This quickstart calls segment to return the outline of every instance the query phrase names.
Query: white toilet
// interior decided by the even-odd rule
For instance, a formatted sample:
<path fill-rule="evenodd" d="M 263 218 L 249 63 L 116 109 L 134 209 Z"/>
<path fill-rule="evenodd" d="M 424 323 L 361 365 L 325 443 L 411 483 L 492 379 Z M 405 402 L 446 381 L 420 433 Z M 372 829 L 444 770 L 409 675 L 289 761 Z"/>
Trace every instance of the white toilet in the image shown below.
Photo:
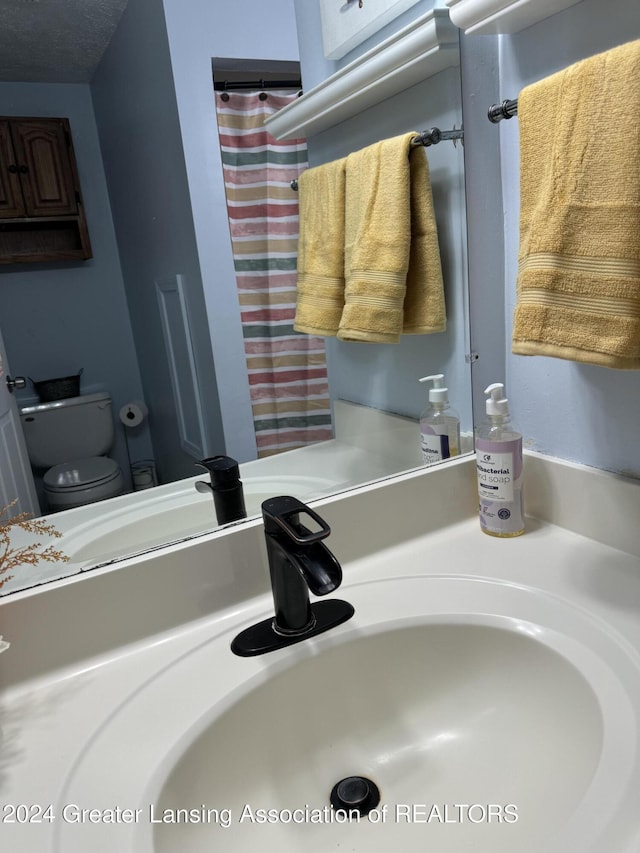
<path fill-rule="evenodd" d="M 117 463 L 104 455 L 110 450 L 114 439 L 114 424 L 109 393 L 94 393 L 21 408 L 20 414 L 30 460 L 35 469 L 47 469 L 43 477 L 44 493 L 50 510 L 55 511 L 73 508 L 122 494 L 125 488 L 123 475 Z"/>

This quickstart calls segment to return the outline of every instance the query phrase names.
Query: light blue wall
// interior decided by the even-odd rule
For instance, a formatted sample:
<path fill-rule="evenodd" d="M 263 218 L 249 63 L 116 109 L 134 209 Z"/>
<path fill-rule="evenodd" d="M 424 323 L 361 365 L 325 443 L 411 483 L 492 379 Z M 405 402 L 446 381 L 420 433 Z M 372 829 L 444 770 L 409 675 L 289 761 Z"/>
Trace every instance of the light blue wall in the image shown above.
<path fill-rule="evenodd" d="M 636 371 L 619 371 L 552 358 L 511 355 L 511 321 L 514 307 L 519 233 L 519 147 L 517 118 L 491 129 L 499 135 L 502 155 L 502 207 L 504 211 L 505 252 L 504 282 L 507 311 L 505 352 L 507 389 L 514 418 L 531 447 L 544 453 L 604 469 L 640 476 L 640 454 L 638 450 L 638 425 L 640 421 L 640 373 Z M 516 98 L 523 87 L 581 59 L 640 36 L 640 4 L 635 0 L 584 0 L 575 6 L 517 34 L 500 36 L 500 88 L 485 92 L 478 108 L 484 111 L 490 104 L 505 98 Z M 497 240 L 496 246 L 486 244 L 484 256 L 500 257 Z M 472 210 L 483 204 L 483 198 L 471 194 L 467 202 Z M 473 265 L 471 287 L 488 287 L 488 282 L 474 281 Z M 497 277 L 490 287 L 499 286 Z M 638 151 L 628 153 L 637 159 Z"/>
<path fill-rule="evenodd" d="M 163 482 L 196 475 L 195 460 L 181 449 L 178 424 L 159 312 L 155 281 L 182 274 L 185 281 L 198 380 L 205 417 L 207 452 L 211 454 L 223 451 L 223 437 L 214 368 L 186 175 L 162 0 L 130 0 L 110 45 L 92 81 L 92 91 L 131 316 L 147 405 L 153 426 L 154 448 Z"/>
<path fill-rule="evenodd" d="M 298 53 L 293 0 L 237 0 L 228 4 L 213 3 L 208 0 L 164 0 L 164 6 L 189 189 L 210 333 L 216 369 L 226 452 L 240 461 L 255 458 L 255 443 L 237 292 L 229 232 L 216 119 L 212 77 L 212 58 L 297 61 Z"/>
<path fill-rule="evenodd" d="M 72 374 L 83 368 L 81 391 L 107 390 L 112 394 L 114 413 L 127 402 L 143 395 L 128 313 L 123 282 L 89 87 L 82 84 L 52 84 L 4 83 L 0 86 L 0 115 L 57 116 L 69 118 L 94 257 L 88 261 L 5 265 L 0 266 L 0 323 L 12 372 L 39 380 Z M 145 458 L 152 455 L 148 432 L 143 429 L 133 441 L 134 458 Z M 128 465 L 124 438 L 118 421 L 116 425 L 116 447 L 112 454 L 127 473 Z"/>

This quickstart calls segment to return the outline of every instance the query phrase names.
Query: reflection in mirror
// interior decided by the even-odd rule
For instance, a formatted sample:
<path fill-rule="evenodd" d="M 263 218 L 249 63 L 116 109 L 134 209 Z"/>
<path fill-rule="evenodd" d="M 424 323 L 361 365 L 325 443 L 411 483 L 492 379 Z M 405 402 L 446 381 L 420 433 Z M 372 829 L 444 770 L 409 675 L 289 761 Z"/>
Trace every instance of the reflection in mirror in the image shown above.
<path fill-rule="evenodd" d="M 0 589 L 4 594 L 214 529 L 217 523 L 211 495 L 197 491 L 198 460 L 223 453 L 239 460 L 248 517 L 257 515 L 263 499 L 285 493 L 307 501 L 422 465 L 418 420 L 428 397 L 418 378 L 443 372 L 452 406 L 460 413 L 463 452 L 469 447 L 472 430 L 467 308 L 463 146 L 446 141 L 427 149 L 444 280 L 447 320 L 445 333 L 405 336 L 394 345 L 350 343 L 331 337 L 323 341 L 330 438 L 261 455 L 254 422 L 259 410 L 247 344 L 255 330 L 243 326 L 244 291 L 237 280 L 231 244 L 211 68 L 260 79 L 298 62 L 297 33 L 290 1 L 256 5 L 254 27 L 239 26 L 233 5 L 214 11 L 206 0 L 185 5 L 181 0 L 129 0 L 99 62 L 84 73 L 22 68 L 16 77 L 5 73 L 0 84 L 0 115 L 69 117 L 93 250 L 91 261 L 2 265 L 0 303 L 5 372 L 45 380 L 82 372 L 80 393 L 109 411 L 114 431 L 110 455 L 124 475 L 127 494 L 54 513 L 50 518 L 64 536 L 56 543 L 71 559 L 67 564 L 28 566 Z M 308 162 L 311 166 L 337 159 L 383 138 L 436 126 L 446 130 L 462 125 L 459 68 L 453 67 L 308 140 Z M 21 408 L 38 405 L 32 384 L 12 398 Z M 275 189 L 279 203 L 296 203 L 288 178 Z M 42 512 L 46 512 L 40 466 L 35 472 Z M 24 6 L 14 26 L 33 27 Z M 290 308 L 274 324 L 292 326 Z M 31 56 L 42 57 L 43 36 Z M 284 290 L 291 290 L 295 277 L 291 269 Z M 228 57 L 262 57 L 245 63 Z"/>

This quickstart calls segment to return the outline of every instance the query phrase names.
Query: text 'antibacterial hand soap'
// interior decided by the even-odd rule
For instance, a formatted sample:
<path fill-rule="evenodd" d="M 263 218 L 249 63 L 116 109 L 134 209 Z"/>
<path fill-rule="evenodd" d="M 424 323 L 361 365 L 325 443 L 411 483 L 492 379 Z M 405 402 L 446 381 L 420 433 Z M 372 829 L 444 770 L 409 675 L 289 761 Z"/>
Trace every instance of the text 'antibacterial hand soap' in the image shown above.
<path fill-rule="evenodd" d="M 498 537 L 514 537 L 524 533 L 522 436 L 512 428 L 510 423 L 508 401 L 504 396 L 504 384 L 496 383 L 486 388 L 484 393 L 489 395 L 486 404 L 487 421 L 477 429 L 475 438 L 480 525 L 483 532 Z"/>

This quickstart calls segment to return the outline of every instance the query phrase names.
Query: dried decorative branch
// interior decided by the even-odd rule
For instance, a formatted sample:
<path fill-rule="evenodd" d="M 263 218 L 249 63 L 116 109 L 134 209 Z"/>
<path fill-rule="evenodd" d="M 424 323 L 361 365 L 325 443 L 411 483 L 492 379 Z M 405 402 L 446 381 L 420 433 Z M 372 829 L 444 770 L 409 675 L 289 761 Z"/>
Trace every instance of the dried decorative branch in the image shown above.
<path fill-rule="evenodd" d="M 24 531 L 38 537 L 47 536 L 59 538 L 63 535 L 52 525 L 40 519 L 33 519 L 30 513 L 22 512 L 10 518 L 7 517 L 11 508 L 17 503 L 17 499 L 0 509 L 0 576 L 21 565 L 35 565 L 41 561 L 50 562 L 69 562 L 69 557 L 62 552 L 50 545 L 43 550 L 37 550 L 42 546 L 37 542 L 30 545 L 18 548 L 12 547 L 11 543 L 10 532 L 13 527 L 18 527 Z M 0 578 L 0 587 L 9 580 L 11 576 Z"/>

